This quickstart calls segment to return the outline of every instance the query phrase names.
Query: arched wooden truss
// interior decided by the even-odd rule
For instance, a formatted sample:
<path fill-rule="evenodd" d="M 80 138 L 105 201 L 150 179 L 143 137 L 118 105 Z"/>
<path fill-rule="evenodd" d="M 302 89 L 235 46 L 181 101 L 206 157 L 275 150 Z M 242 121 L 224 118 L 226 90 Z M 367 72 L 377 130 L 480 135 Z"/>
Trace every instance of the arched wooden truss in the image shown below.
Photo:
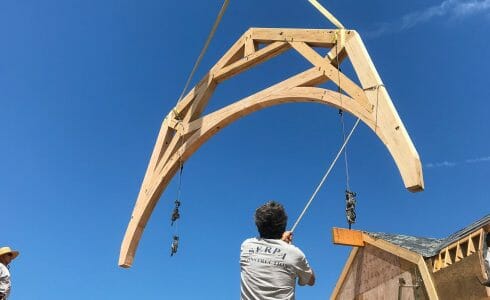
<path fill-rule="evenodd" d="M 384 143 L 395 161 L 407 189 L 414 192 L 423 190 L 423 180 L 421 163 L 417 152 L 376 70 L 360 37 L 355 31 L 349 30 L 277 29 L 251 28 L 241 36 L 238 40 L 207 74 L 176 106 L 164 119 L 121 247 L 119 266 L 130 267 L 143 231 L 158 200 L 179 167 L 179 158 L 185 161 L 203 144 L 223 127 L 244 116 L 264 108 L 279 104 L 291 102 L 316 102 L 340 108 L 360 118 Z M 201 115 L 217 85 L 229 78 L 290 49 L 295 50 L 311 63 L 312 67 L 285 80 L 207 115 Z M 340 71 L 337 64 L 349 58 L 359 79 L 360 85 Z M 330 80 L 341 87 L 342 93 L 321 88 L 316 86 Z M 324 58 L 313 47 L 319 47 L 331 49 Z"/>

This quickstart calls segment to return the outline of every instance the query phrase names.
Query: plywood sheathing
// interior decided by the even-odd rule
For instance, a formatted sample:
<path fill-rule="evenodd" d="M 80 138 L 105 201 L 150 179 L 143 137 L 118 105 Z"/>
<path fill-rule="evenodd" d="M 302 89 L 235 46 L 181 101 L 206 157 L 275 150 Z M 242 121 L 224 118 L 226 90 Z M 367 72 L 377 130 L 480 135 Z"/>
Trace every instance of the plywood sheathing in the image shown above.
<path fill-rule="evenodd" d="M 358 249 L 354 258 L 344 278 L 342 286 L 331 297 L 331 299 L 415 299 L 429 299 L 424 287 L 416 278 L 420 278 L 417 265 L 379 248 L 368 244 L 364 247 Z M 400 288 L 400 281 L 402 278 L 407 286 L 419 285 L 418 289 L 407 287 Z"/>
<path fill-rule="evenodd" d="M 363 239 L 366 245 L 364 248 L 360 248 L 355 253 L 351 253 L 352 258 L 349 257 L 350 260 L 354 261 L 361 251 L 367 247 L 375 247 L 386 254 L 384 255 L 390 255 L 411 263 L 413 267 L 417 268 L 426 291 L 428 299 L 434 300 L 435 299 L 439 299 L 431 274 L 423 258 L 420 254 L 410 251 L 381 239 L 376 239 L 363 232 Z M 341 297 L 339 296 L 343 288 L 346 284 L 348 277 L 347 273 L 355 267 L 353 263 L 349 261 L 349 265 L 345 266 L 330 299 L 344 299 L 345 295 Z M 373 265 L 371 269 L 376 270 L 384 264 L 380 261 L 379 265 Z M 385 273 L 387 271 L 385 270 L 375 272 Z M 354 299 L 348 297 L 346 299 Z"/>

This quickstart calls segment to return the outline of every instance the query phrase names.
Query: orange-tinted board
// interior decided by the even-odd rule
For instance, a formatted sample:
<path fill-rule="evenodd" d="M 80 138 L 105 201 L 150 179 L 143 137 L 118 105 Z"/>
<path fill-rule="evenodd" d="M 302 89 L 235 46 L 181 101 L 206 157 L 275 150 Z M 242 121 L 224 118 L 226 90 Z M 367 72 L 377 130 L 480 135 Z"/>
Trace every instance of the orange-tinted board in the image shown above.
<path fill-rule="evenodd" d="M 332 228 L 332 239 L 334 244 L 341 245 L 346 245 L 350 246 L 363 247 L 364 245 L 363 234 L 361 231 L 345 229 L 343 228 L 334 228 L 336 227 Z"/>

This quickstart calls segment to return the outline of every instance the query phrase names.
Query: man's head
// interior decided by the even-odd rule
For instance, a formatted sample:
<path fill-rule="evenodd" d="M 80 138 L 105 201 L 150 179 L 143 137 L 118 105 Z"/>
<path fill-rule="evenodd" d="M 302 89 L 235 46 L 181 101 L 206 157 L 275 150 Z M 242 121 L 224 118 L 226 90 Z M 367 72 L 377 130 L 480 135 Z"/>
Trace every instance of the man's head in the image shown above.
<path fill-rule="evenodd" d="M 280 239 L 285 231 L 287 224 L 287 215 L 284 208 L 281 204 L 274 201 L 270 201 L 256 209 L 255 216 L 255 222 L 261 238 L 274 239 Z"/>
<path fill-rule="evenodd" d="M 19 253 L 20 252 L 11 250 L 9 247 L 1 247 L 0 250 L 0 263 L 1 263 L 7 266 L 8 265 L 10 264 L 12 260 L 16 258 L 19 254 Z"/>

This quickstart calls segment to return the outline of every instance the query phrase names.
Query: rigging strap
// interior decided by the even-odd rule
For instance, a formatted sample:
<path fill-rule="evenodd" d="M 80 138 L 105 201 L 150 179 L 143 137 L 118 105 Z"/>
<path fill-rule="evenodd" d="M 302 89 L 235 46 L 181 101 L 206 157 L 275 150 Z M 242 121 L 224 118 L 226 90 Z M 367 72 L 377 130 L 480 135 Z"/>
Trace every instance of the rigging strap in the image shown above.
<path fill-rule="evenodd" d="M 340 29 L 344 29 L 344 26 L 326 9 L 316 0 L 307 0 L 321 13 L 332 23 Z"/>
<path fill-rule="evenodd" d="M 215 21 L 211 30 L 203 47 L 198 57 L 188 78 L 181 94 L 177 102 L 180 102 L 182 98 L 183 98 L 188 87 L 203 57 L 210 43 L 225 12 L 229 3 L 229 0 L 225 0 Z"/>

